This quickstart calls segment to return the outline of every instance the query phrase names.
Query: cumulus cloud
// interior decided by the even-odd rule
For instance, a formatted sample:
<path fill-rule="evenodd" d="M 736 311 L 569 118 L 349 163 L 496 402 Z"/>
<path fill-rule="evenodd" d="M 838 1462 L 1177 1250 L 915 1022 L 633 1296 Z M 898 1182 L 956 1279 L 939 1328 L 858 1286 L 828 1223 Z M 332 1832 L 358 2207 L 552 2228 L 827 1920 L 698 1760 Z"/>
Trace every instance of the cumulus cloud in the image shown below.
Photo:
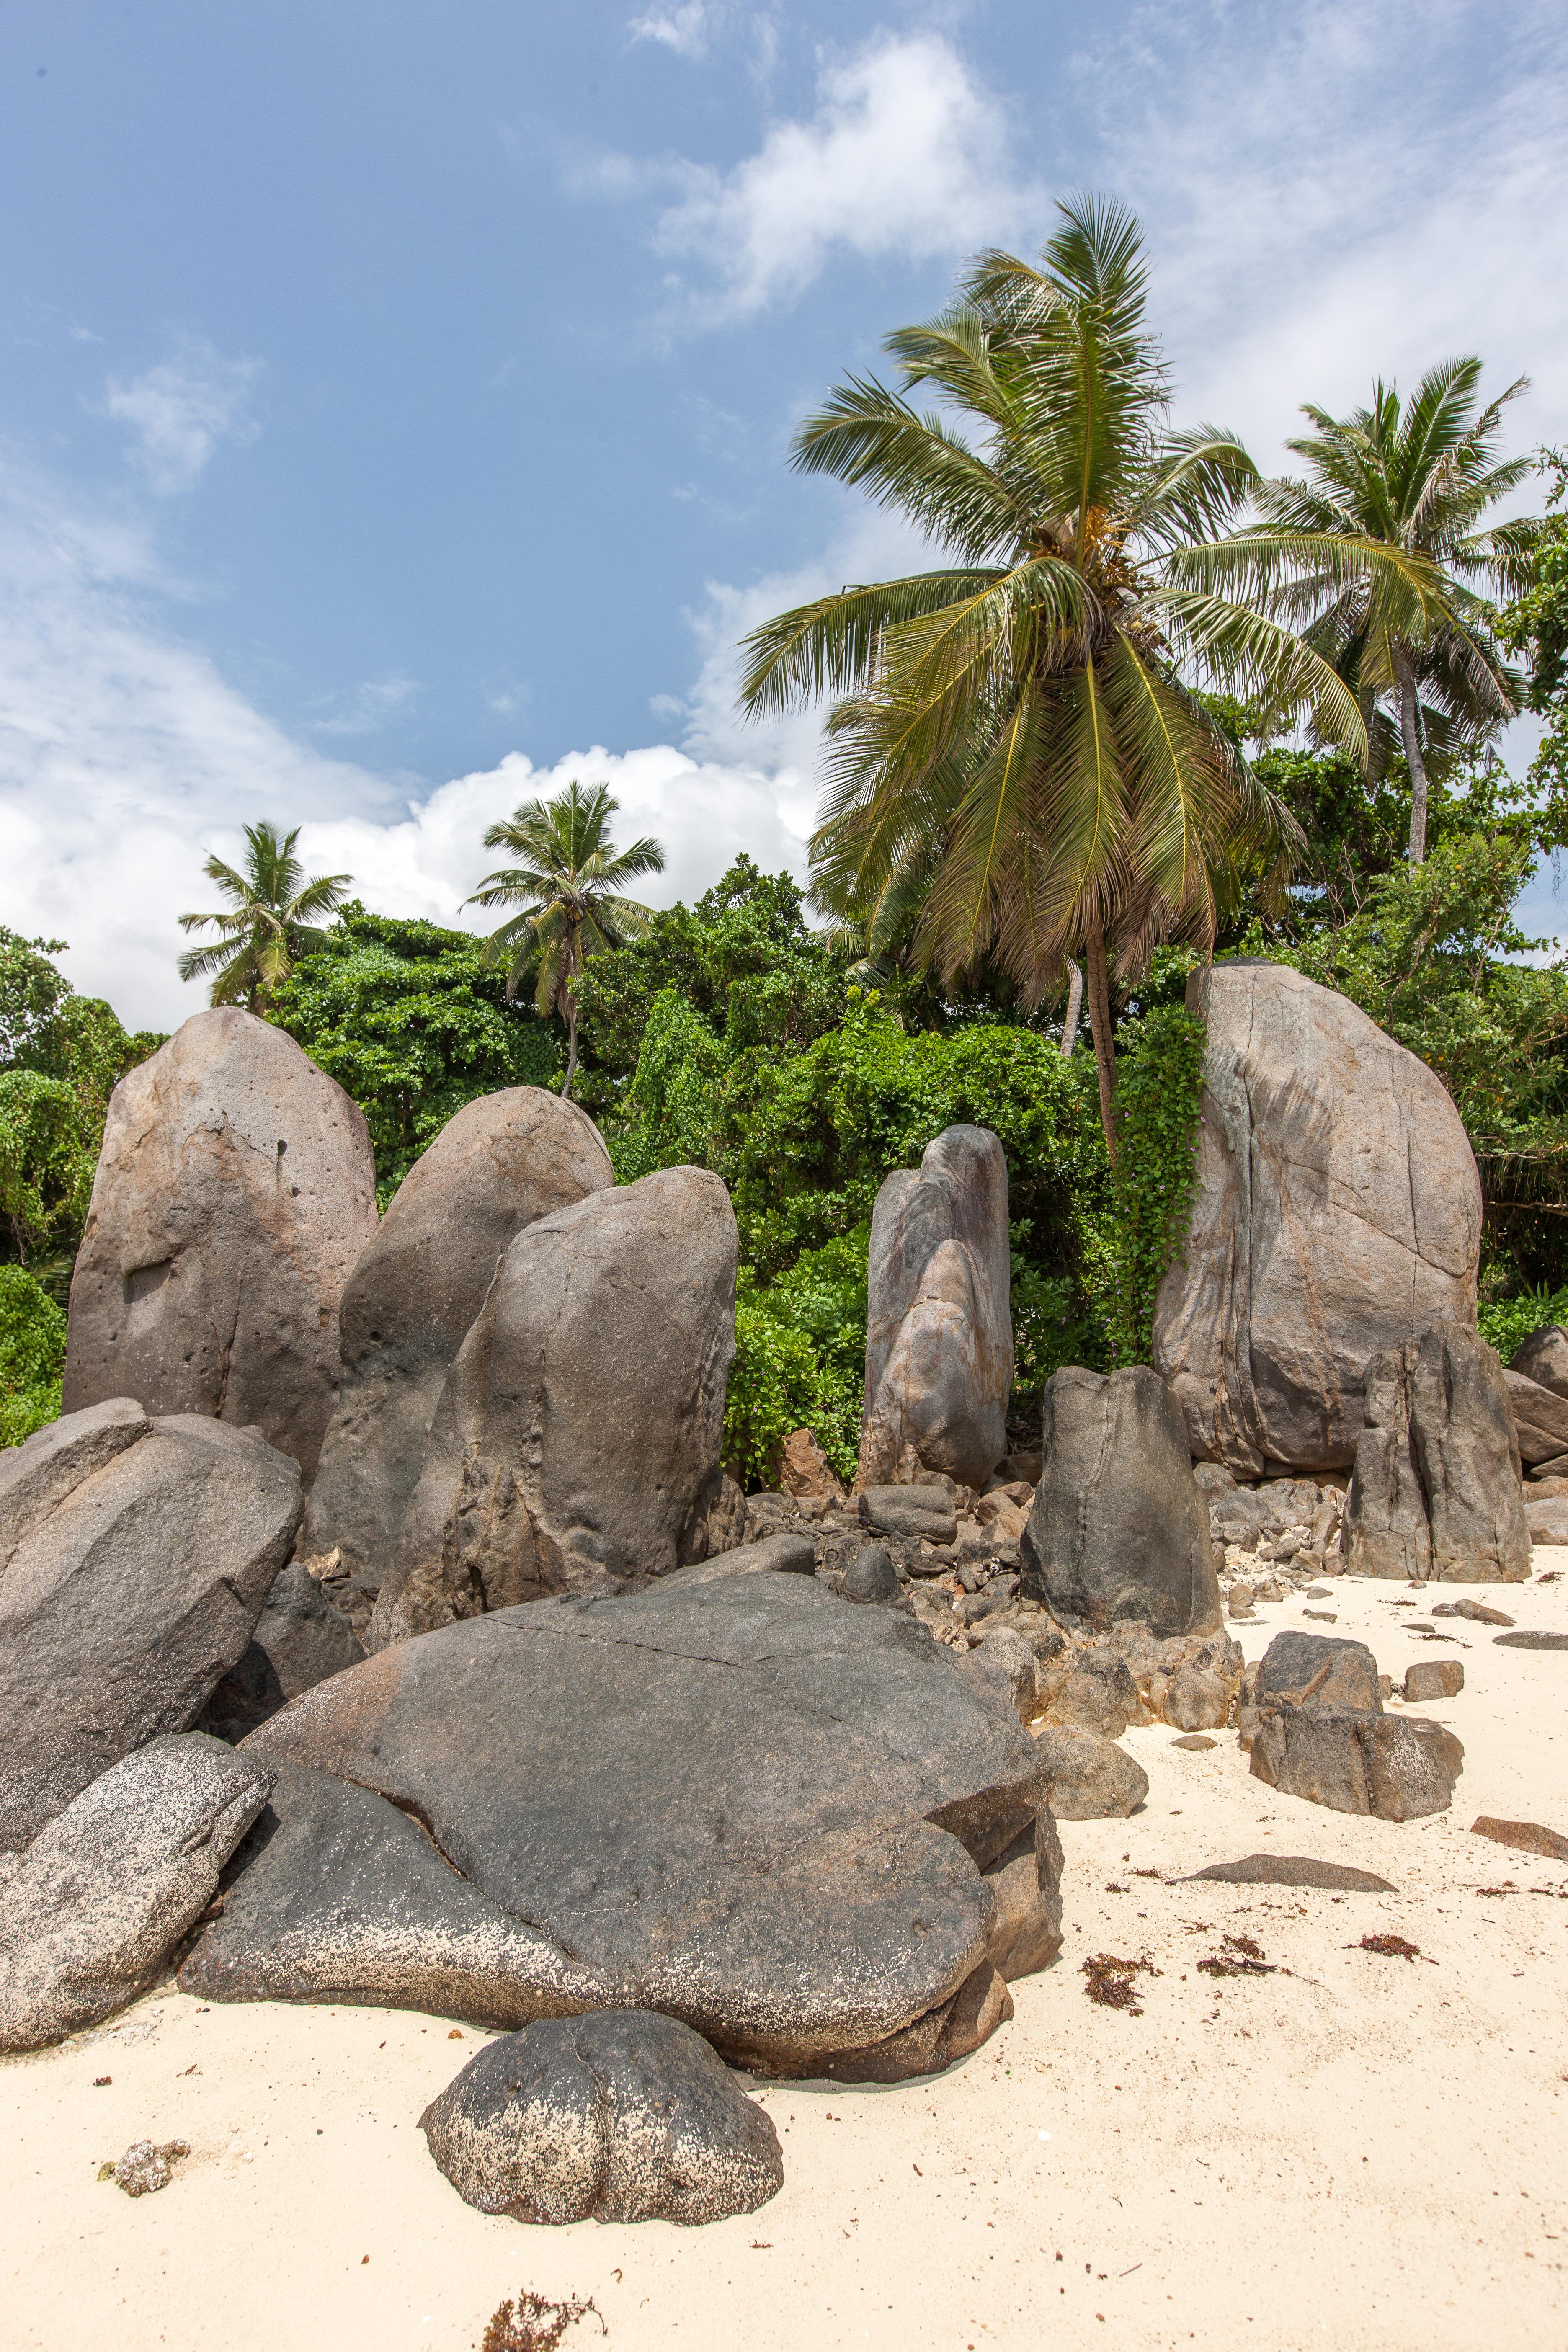
<path fill-rule="evenodd" d="M 710 39 L 723 11 L 710 0 L 680 0 L 680 4 L 666 9 L 652 11 L 630 20 L 627 28 L 634 39 L 650 41 L 698 62 L 707 56 Z"/>
<path fill-rule="evenodd" d="M 919 263 L 1009 236 L 1041 214 L 1045 199 L 1014 173 L 1009 112 L 950 41 L 934 32 L 900 37 L 879 34 L 850 56 L 823 66 L 813 116 L 773 123 L 757 152 L 728 172 L 687 163 L 684 194 L 658 220 L 656 247 L 675 261 L 697 265 L 698 283 L 688 289 L 694 317 L 710 324 L 740 320 L 797 297 L 837 253 Z"/>
<path fill-rule="evenodd" d="M 132 461 L 154 492 L 168 497 L 194 487 L 221 441 L 242 445 L 255 439 L 260 428 L 247 413 L 259 362 L 225 359 L 205 337 L 184 336 L 169 357 L 134 378 L 109 377 L 100 406 L 103 415 L 132 428 Z"/>

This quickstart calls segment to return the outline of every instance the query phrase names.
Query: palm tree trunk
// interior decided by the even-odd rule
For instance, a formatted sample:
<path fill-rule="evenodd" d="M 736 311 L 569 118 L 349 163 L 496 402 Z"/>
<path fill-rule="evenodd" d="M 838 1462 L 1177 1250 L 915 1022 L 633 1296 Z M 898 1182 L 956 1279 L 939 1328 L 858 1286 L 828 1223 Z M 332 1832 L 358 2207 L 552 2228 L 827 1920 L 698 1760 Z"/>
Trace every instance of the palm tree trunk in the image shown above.
<path fill-rule="evenodd" d="M 562 1091 L 563 1098 L 569 1100 L 577 1064 L 577 1010 L 568 997 L 567 1021 L 569 1042 L 569 1055 Z"/>
<path fill-rule="evenodd" d="M 1084 984 L 1082 969 L 1076 961 L 1068 957 L 1067 963 L 1070 976 L 1068 996 L 1060 1050 L 1064 1058 L 1070 1056 L 1075 1047 L 1081 1010 Z"/>
<path fill-rule="evenodd" d="M 1114 1164 L 1118 1153 L 1113 1108 L 1116 1082 L 1116 1064 L 1111 1032 L 1107 951 L 1102 927 L 1096 923 L 1086 941 L 1089 1011 L 1097 1065 L 1101 1119 L 1110 1160 Z"/>
<path fill-rule="evenodd" d="M 1400 656 L 1399 667 L 1401 733 L 1412 787 L 1412 809 L 1407 861 L 1414 867 L 1425 863 L 1428 798 L 1428 785 L 1420 747 L 1414 662 L 1405 655 Z"/>

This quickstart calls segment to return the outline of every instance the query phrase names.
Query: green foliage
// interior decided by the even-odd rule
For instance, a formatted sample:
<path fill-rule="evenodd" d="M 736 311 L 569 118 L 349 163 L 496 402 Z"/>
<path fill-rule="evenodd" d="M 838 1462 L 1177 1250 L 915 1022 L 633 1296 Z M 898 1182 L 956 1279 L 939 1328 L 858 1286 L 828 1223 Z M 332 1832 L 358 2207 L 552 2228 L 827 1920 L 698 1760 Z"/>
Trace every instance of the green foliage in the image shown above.
<path fill-rule="evenodd" d="M 549 1086 L 561 1067 L 561 1024 L 507 1003 L 505 975 L 485 963 L 482 940 L 428 922 L 375 916 L 352 901 L 315 952 L 300 963 L 279 996 L 272 1016 L 358 1103 L 367 1117 L 376 1160 L 378 1198 L 383 1208 L 413 1163 L 453 1115 L 471 1098 L 510 1086 Z"/>
<path fill-rule="evenodd" d="M 1182 1004 L 1163 1004 L 1124 1025 L 1118 1037 L 1121 1069 L 1116 1105 L 1119 1151 L 1108 1182 L 1106 1211 L 1096 1222 L 1092 1255 L 1111 1360 L 1118 1366 L 1149 1361 L 1155 1299 L 1163 1277 L 1184 1238 L 1197 1180 L 1196 1150 L 1205 1040 L 1205 1024 Z"/>
<path fill-rule="evenodd" d="M 272 824 L 265 821 L 244 827 L 247 847 L 243 869 L 236 870 L 212 853 L 203 869 L 228 904 L 218 911 L 184 913 L 179 919 L 183 930 L 216 929 L 217 941 L 184 952 L 177 962 L 182 979 L 211 976 L 210 1003 L 215 1006 L 243 1004 L 255 1014 L 264 1012 L 276 999 L 300 961 L 322 945 L 325 936 L 319 922 L 340 906 L 352 878 L 347 873 L 308 878 L 294 851 L 299 827 L 281 837 Z"/>
<path fill-rule="evenodd" d="M 58 1417 L 61 1410 L 61 1385 L 67 1331 L 66 1315 L 28 1272 L 15 1264 L 0 1264 L 0 1446 L 16 1446 L 36 1429 Z"/>
<path fill-rule="evenodd" d="M 1552 1291 L 1542 1285 L 1481 1307 L 1477 1319 L 1480 1337 L 1496 1349 L 1506 1366 L 1530 1334 L 1549 1324 L 1568 1324 L 1568 1286 Z"/>
<path fill-rule="evenodd" d="M 1561 837 L 1568 836 L 1568 511 L 1563 510 L 1568 488 L 1568 456 L 1547 451 L 1543 464 L 1556 478 L 1548 502 L 1549 511 L 1533 540 L 1528 561 L 1528 584 L 1501 614 L 1500 635 L 1512 651 L 1529 653 L 1532 667 L 1529 706 L 1548 722 L 1530 771 L 1531 783 L 1555 821 Z"/>
<path fill-rule="evenodd" d="M 857 1463 L 866 1346 L 868 1226 L 863 1225 L 802 1256 L 765 1291 L 743 1276 L 737 1300 L 737 1350 L 726 1402 L 723 1456 L 731 1475 L 748 1488 L 776 1484 L 783 1440 L 795 1428 L 810 1427 L 841 1478 L 852 1479 Z"/>

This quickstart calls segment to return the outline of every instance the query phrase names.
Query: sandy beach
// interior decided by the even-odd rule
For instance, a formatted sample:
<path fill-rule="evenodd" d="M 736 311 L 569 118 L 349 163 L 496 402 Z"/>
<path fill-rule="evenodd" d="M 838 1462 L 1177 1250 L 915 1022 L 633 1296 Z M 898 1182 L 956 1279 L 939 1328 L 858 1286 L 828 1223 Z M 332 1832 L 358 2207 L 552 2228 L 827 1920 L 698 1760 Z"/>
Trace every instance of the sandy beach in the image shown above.
<path fill-rule="evenodd" d="M 1456 1642 L 1427 1643 L 1400 1625 L 1458 1590 L 1338 1580 L 1331 1601 L 1283 1603 L 1235 1628 L 1251 1659 L 1308 1608 L 1330 1611 L 1397 1679 L 1417 1657 L 1461 1657 L 1465 1692 L 1425 1712 L 1465 1741 L 1466 1763 L 1451 1812 L 1405 1825 L 1349 1818 L 1275 1792 L 1250 1776 L 1233 1732 L 1194 1753 L 1163 1726 L 1126 1736 L 1151 1779 L 1148 1804 L 1130 1821 L 1063 1823 L 1066 1948 L 1051 1969 L 1016 1987 L 1016 2017 L 949 2074 L 885 2088 L 755 2084 L 781 2131 L 786 2184 L 759 2213 L 710 2227 L 529 2229 L 467 2209 L 428 2158 L 416 2117 L 484 2036 L 410 2012 L 200 2004 L 165 1985 L 107 2026 L 46 2053 L 0 2061 L 0 2338 L 10 2352 L 52 2352 L 103 2341 L 124 2352 L 251 2352 L 283 2344 L 405 2352 L 474 2352 L 497 2305 L 522 2289 L 595 2301 L 565 2346 L 754 2347 L 1468 2347 L 1568 2342 L 1568 1870 L 1470 1834 L 1479 1813 L 1568 1827 L 1568 1654 L 1497 1648 L 1491 1627 L 1439 1620 Z M 1390 1895 L 1182 1883 L 1205 1864 L 1269 1849 L 1357 1864 L 1393 1881 Z M 1538 1549 L 1531 1585 L 1475 1591 L 1528 1626 L 1568 1631 L 1568 1553 Z M 193 2152 L 164 2192 L 132 2200 L 96 2172 L 142 2137 L 188 2139 Z M 1081 1962 L 1100 1952 L 1138 1960 L 1138 2016 L 1091 2003 Z M 1273 1973 L 1215 1978 L 1198 1966 L 1248 1937 Z M 1411 1961 L 1363 1950 L 1367 1935 L 1397 1935 L 1420 1948 Z"/>

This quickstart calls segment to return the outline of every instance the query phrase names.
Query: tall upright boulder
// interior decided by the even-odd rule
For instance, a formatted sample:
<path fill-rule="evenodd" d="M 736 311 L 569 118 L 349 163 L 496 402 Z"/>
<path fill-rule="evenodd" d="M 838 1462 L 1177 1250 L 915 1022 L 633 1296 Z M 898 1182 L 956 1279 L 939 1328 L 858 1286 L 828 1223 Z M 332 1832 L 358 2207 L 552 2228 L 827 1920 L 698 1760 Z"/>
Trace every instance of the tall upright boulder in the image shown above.
<path fill-rule="evenodd" d="M 982 1487 L 1005 1449 L 1005 1414 L 1013 1371 L 1007 1171 L 1003 1148 L 994 1132 L 960 1124 L 943 1130 L 924 1151 L 919 1171 L 897 1170 L 883 1181 L 875 1204 L 870 1233 L 865 1395 L 858 1486 L 911 1481 L 922 1470 L 946 1473 L 963 1485 Z"/>
<path fill-rule="evenodd" d="M 1186 1001 L 1208 1024 L 1196 1196 L 1183 1254 L 1161 1285 L 1153 1327 L 1153 1362 L 1179 1398 L 1194 1456 L 1225 1461 L 1238 1476 L 1257 1476 L 1267 1465 L 1317 1473 L 1350 1466 L 1363 1422 L 1363 1371 L 1372 1359 L 1405 1345 L 1435 1320 L 1475 1326 L 1482 1203 L 1475 1161 L 1458 1114 L 1437 1076 L 1346 998 L 1266 961 L 1235 958 L 1192 974 Z"/>
<path fill-rule="evenodd" d="M 613 1170 L 596 1127 L 577 1106 L 539 1087 L 517 1087 L 479 1097 L 458 1111 L 410 1171 L 349 1278 L 339 1317 L 342 1355 L 341 1393 L 310 1501 L 300 1549 L 310 1557 L 339 1549 L 344 1568 L 372 1590 L 380 1587 L 395 1559 L 407 1503 L 420 1472 L 425 1444 L 447 1372 L 482 1305 L 500 1259 L 518 1233 L 537 1220 L 613 1185 Z"/>
<path fill-rule="evenodd" d="M 244 1654 L 298 1526 L 302 1499 L 296 1464 L 256 1435 L 196 1414 L 150 1419 L 132 1399 L 118 1399 L 63 1417 L 0 1455 L 0 1853 L 26 1845 L 98 1776 L 153 1738 L 189 1728 L 217 1684 Z"/>
<path fill-rule="evenodd" d="M 1402 1349 L 1386 1351 L 1366 1368 L 1364 1415 L 1346 1508 L 1342 1548 L 1348 1571 L 1364 1575 L 1454 1581 L 1521 1580 L 1531 1574 L 1531 1549 L 1521 1489 L 1519 1453 L 1503 1370 L 1497 1353 L 1466 1325 L 1436 1324 Z"/>
<path fill-rule="evenodd" d="M 1020 1543 L 1023 1594 L 1046 1603 L 1058 1618 L 1095 1633 L 1124 1622 L 1139 1622 L 1161 1639 L 1219 1630 L 1220 1601 L 1205 1505 L 1194 1475 L 1182 1414 L 1167 1387 L 1150 1368 L 1139 1365 L 1104 1375 L 1074 1366 L 1053 1374 L 1044 1392 L 1044 1468 Z"/>
<path fill-rule="evenodd" d="M 530 1225 L 512 1241 L 442 1391 L 394 1575 L 383 1588 L 371 1625 L 372 1646 L 559 1591 L 600 1591 L 674 1570 L 693 1521 L 706 1513 L 719 1482 L 724 1400 L 733 1351 L 738 1232 L 726 1187 L 712 1172 L 679 1167 L 588 1197 Z"/>
<path fill-rule="evenodd" d="M 355 1104 L 284 1032 L 244 1011 L 226 1007 L 195 1015 L 114 1088 L 71 1290 L 63 1396 L 67 1412 L 131 1395 L 153 1416 L 202 1412 L 239 1427 L 257 1426 L 310 1478 L 337 1394 L 339 1302 L 356 1260 L 376 1230 L 374 1157 L 364 1118 Z"/>

